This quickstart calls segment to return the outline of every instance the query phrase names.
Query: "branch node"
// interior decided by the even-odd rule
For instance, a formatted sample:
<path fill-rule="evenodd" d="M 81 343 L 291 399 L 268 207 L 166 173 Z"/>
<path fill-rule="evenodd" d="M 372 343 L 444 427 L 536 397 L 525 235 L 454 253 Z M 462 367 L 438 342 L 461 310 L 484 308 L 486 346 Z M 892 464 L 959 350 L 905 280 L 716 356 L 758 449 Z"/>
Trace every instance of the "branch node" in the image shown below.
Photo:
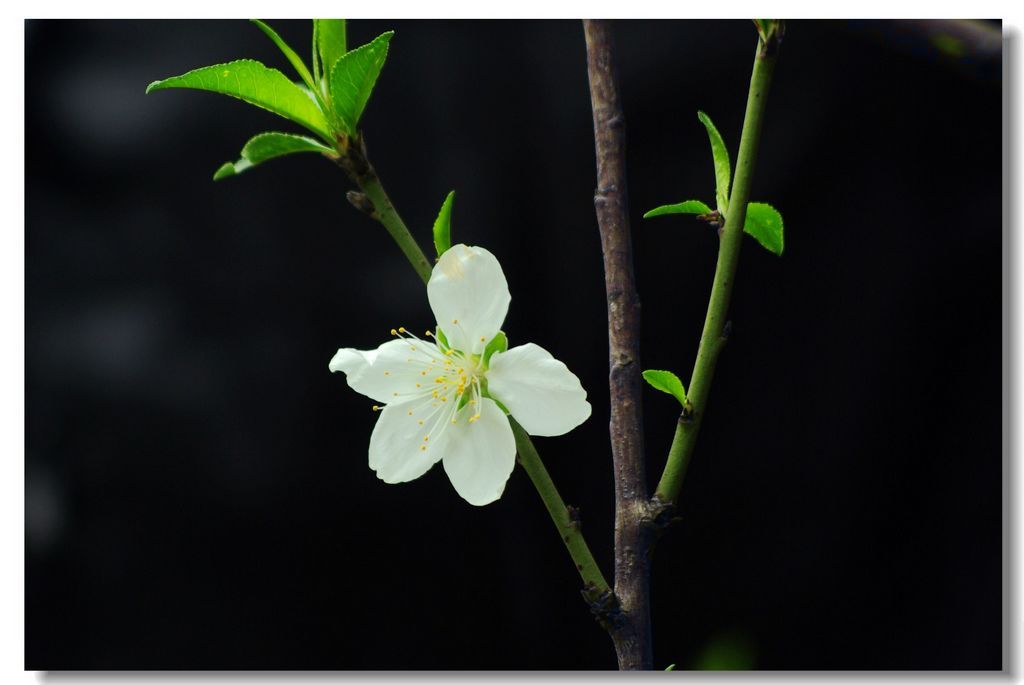
<path fill-rule="evenodd" d="M 682 520 L 677 514 L 675 503 L 662 500 L 658 495 L 654 495 L 648 503 L 641 523 L 652 536 L 652 546 L 669 528 Z"/>
<path fill-rule="evenodd" d="M 611 633 L 619 629 L 624 624 L 624 616 L 617 598 L 611 590 L 600 590 L 595 584 L 588 582 L 584 586 L 581 592 L 595 620 L 607 631 Z"/>
<path fill-rule="evenodd" d="M 581 532 L 582 527 L 582 523 L 580 511 L 577 507 L 570 505 L 565 506 L 569 521 L 569 526 L 577 532 Z"/>
<path fill-rule="evenodd" d="M 374 206 L 365 193 L 355 190 L 351 190 L 346 193 L 346 198 L 351 205 L 358 210 L 376 219 L 378 218 L 376 214 Z"/>

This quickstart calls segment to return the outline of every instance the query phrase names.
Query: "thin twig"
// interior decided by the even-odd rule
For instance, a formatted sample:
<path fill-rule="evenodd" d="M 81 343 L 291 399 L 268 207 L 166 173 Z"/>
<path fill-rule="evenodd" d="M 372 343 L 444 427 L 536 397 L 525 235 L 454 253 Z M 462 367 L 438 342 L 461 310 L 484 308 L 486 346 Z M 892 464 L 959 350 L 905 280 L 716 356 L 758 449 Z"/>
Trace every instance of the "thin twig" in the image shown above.
<path fill-rule="evenodd" d="M 711 385 L 718 357 L 727 339 L 727 314 L 739 258 L 746 212 L 757 155 L 766 101 L 778 53 L 777 40 L 766 47 L 759 39 L 755 58 L 726 222 L 722 232 L 715 274 L 706 317 L 688 395 L 691 408 L 680 417 L 665 469 L 655 492 L 655 502 L 672 503 L 677 499 L 706 409 Z"/>
<path fill-rule="evenodd" d="M 598 596 L 610 592 L 610 588 L 582 535 L 581 523 L 578 516 L 572 508 L 567 506 L 557 490 L 527 433 L 515 419 L 510 417 L 518 453 L 518 461 L 527 473 L 543 501 L 584 583 L 585 597 L 592 603 Z"/>
<path fill-rule="evenodd" d="M 608 311 L 611 410 L 610 429 L 615 482 L 615 593 L 624 619 L 611 631 L 621 670 L 651 669 L 652 665 L 649 586 L 650 572 L 647 550 L 649 545 L 649 511 L 643 445 L 641 403 L 641 372 L 639 356 L 640 304 L 634 281 L 632 249 L 627 197 L 625 151 L 625 125 L 616 83 L 610 22 L 606 20 L 584 20 L 589 82 L 593 115 L 597 169 L 597 187 L 594 198 L 603 251 Z"/>
<path fill-rule="evenodd" d="M 360 136 L 349 143 L 337 160 L 338 164 L 361 190 L 361 195 L 353 205 L 367 213 L 382 224 L 402 251 L 425 284 L 429 280 L 432 270 L 432 265 L 401 218 L 387 195 L 375 170 L 367 157 L 364 139 Z M 349 193 L 348 197 L 351 203 L 354 199 Z"/>

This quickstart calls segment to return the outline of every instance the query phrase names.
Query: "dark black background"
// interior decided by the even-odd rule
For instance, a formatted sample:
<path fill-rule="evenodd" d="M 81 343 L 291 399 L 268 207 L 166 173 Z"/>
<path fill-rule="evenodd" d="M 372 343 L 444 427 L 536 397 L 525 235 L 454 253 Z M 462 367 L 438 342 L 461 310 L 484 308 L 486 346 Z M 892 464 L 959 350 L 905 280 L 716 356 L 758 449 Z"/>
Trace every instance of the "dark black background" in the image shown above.
<path fill-rule="evenodd" d="M 149 81 L 246 56 L 288 70 L 274 46 L 246 22 L 103 22 L 27 23 L 26 430 L 27 668 L 95 668 L 613 668 L 614 651 L 579 597 L 579 580 L 526 476 L 517 469 L 498 503 L 477 509 L 458 498 L 439 467 L 412 484 L 385 486 L 366 465 L 366 447 L 376 414 L 326 365 L 338 346 L 376 347 L 397 324 L 421 329 L 433 324 L 422 286 L 382 229 L 346 204 L 344 174 L 321 158 L 297 155 L 215 185 L 209 178 L 253 133 L 296 127 L 232 99 L 189 91 L 142 94 Z M 770 201 L 785 213 L 788 249 L 780 260 L 746 239 L 731 314 L 734 325 L 680 505 L 681 522 L 657 547 L 653 584 L 656 665 L 696 666 L 716 644 L 740 644 L 756 668 L 999 668 L 1001 650 L 1001 122 L 999 85 L 878 43 L 840 23 L 790 22 L 770 99 L 753 199 Z M 514 299 L 505 328 L 514 344 L 534 340 L 568 363 L 589 391 L 594 416 L 570 435 L 535 441 L 566 500 L 580 507 L 594 554 L 610 574 L 612 505 L 603 278 L 592 200 L 594 161 L 582 30 L 576 21 L 354 21 L 348 29 L 353 46 L 394 27 L 391 56 L 363 121 L 372 157 L 398 207 L 423 244 L 446 191 L 456 189 L 454 238 L 490 248 L 504 264 Z M 712 230 L 686 218 L 640 219 L 647 208 L 693 197 L 713 201 L 712 158 L 695 110 L 709 112 L 735 155 L 756 37 L 747 21 L 635 21 L 616 25 L 629 145 L 630 198 L 643 321 L 643 366 L 690 373 L 713 273 L 716 239 Z M 671 397 L 644 390 L 651 483 L 664 462 L 676 415 Z M 283 21 L 274 25 L 305 56 L 310 25 Z"/>

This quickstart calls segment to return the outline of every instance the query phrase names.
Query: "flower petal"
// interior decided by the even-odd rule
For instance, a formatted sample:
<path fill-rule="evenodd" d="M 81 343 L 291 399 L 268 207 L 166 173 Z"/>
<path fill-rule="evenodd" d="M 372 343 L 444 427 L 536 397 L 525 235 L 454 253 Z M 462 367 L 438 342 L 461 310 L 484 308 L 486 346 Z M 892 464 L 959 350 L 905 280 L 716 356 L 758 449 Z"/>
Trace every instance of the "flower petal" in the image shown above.
<path fill-rule="evenodd" d="M 486 374 L 488 392 L 505 406 L 530 435 L 551 436 L 564 434 L 579 425 L 591 415 L 591 405 L 586 400 L 587 395 L 578 378 L 564 364 L 538 345 L 529 343 L 492 355 Z"/>
<path fill-rule="evenodd" d="M 457 421 L 448 432 L 443 461 L 444 468 L 457 493 L 471 504 L 478 506 L 489 504 L 499 498 L 514 467 L 516 450 L 514 438 L 508 419 L 494 401 L 488 398 L 481 398 L 479 419 L 469 422 L 470 417 L 474 414 L 474 406 L 466 405 L 456 417 Z"/>
<path fill-rule="evenodd" d="M 497 259 L 486 249 L 458 244 L 445 251 L 435 266 L 427 286 L 430 305 L 439 326 L 444 332 L 451 347 L 472 354 L 480 354 L 491 339 L 498 333 L 507 313 L 511 298 L 505 276 Z"/>
<path fill-rule="evenodd" d="M 422 387 L 424 379 L 443 367 L 445 357 L 434 343 L 418 340 L 396 339 L 384 343 L 375 350 L 363 351 L 347 348 L 339 349 L 329 364 L 330 371 L 344 371 L 349 386 L 356 391 L 381 403 L 400 403 L 421 397 L 426 392 Z"/>
<path fill-rule="evenodd" d="M 388 483 L 398 483 L 413 480 L 423 475 L 443 456 L 446 443 L 452 432 L 447 429 L 455 409 L 447 404 L 440 406 L 429 397 L 416 401 L 389 405 L 384 408 L 372 432 L 369 448 L 369 465 L 377 474 L 380 479 Z"/>

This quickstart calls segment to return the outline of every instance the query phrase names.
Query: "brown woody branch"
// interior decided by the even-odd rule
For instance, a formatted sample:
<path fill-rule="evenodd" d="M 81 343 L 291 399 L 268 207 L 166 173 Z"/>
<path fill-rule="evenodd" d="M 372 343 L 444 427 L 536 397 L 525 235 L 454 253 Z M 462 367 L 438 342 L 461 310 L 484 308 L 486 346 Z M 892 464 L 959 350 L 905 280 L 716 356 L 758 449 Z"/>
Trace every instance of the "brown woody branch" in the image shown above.
<path fill-rule="evenodd" d="M 652 669 L 650 613 L 650 567 L 647 553 L 652 534 L 652 518 L 647 491 L 642 430 L 641 373 L 639 354 L 640 304 L 634 281 L 632 248 L 627 196 L 625 154 L 625 125 L 614 72 L 613 47 L 610 24 L 607 20 L 584 20 L 589 82 L 593 114 L 597 168 L 597 186 L 594 199 L 603 252 L 608 312 L 611 411 L 610 430 L 615 482 L 615 564 L 614 591 L 620 619 L 606 626 L 615 644 L 620 670 Z"/>

